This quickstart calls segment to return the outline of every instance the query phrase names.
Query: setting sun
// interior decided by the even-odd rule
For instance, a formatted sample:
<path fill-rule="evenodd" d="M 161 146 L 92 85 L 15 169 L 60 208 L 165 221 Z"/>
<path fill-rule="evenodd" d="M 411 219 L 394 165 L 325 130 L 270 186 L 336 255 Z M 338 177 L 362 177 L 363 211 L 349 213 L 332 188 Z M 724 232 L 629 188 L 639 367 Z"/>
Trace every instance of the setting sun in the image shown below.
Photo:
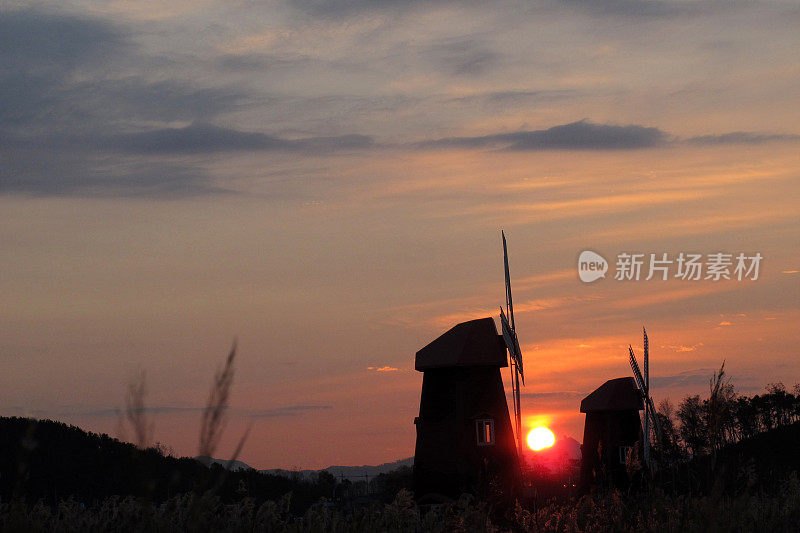
<path fill-rule="evenodd" d="M 555 437 L 552 431 L 545 427 L 538 427 L 533 429 L 528 433 L 527 440 L 528 445 L 532 450 L 537 451 L 553 446 L 555 442 Z"/>

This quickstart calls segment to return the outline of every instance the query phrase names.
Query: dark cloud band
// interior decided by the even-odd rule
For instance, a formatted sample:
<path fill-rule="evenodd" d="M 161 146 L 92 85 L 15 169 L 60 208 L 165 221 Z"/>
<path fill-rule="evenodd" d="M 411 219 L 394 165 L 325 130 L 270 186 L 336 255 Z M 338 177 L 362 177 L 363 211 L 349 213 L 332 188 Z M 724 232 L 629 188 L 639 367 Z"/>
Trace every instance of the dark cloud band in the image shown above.
<path fill-rule="evenodd" d="M 527 131 L 472 137 L 454 137 L 435 140 L 418 144 L 422 148 L 498 148 L 515 151 L 552 150 L 617 150 L 650 148 L 665 144 L 670 139 L 669 135 L 657 128 L 634 125 L 623 126 L 598 124 L 583 120 L 568 124 L 557 126 L 542 130 Z"/>

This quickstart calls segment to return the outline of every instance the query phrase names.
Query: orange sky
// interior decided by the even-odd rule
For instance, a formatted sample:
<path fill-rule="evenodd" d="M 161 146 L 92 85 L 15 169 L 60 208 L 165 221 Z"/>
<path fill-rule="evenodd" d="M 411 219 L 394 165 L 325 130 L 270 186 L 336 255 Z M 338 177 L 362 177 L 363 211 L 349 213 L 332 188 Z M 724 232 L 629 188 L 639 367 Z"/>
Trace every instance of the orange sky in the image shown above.
<path fill-rule="evenodd" d="M 503 302 L 502 227 L 508 237 L 518 333 L 525 357 L 524 420 L 529 427 L 545 422 L 558 434 L 582 439 L 581 398 L 608 379 L 628 375 L 627 344 L 641 354 L 641 326 L 650 334 L 652 387 L 655 400 L 706 392 L 709 376 L 724 362 L 737 390 L 752 395 L 771 382 L 800 383 L 799 344 L 800 197 L 798 11 L 782 4 L 765 2 L 726 6 L 665 0 L 657 2 L 604 3 L 605 9 L 555 2 L 482 6 L 457 4 L 273 3 L 266 5 L 173 2 L 168 10 L 155 3 L 70 1 L 57 9 L 15 2 L 1 18 L 0 31 L 13 37 L 0 50 L 16 66 L 0 78 L 12 91 L 0 106 L 0 324 L 0 414 L 48 417 L 115 434 L 127 384 L 145 369 L 158 439 L 182 454 L 196 454 L 200 414 L 213 374 L 236 337 L 240 345 L 229 422 L 219 455 L 229 454 L 247 424 L 253 427 L 240 459 L 256 467 L 320 468 L 334 464 L 375 464 L 412 456 L 421 377 L 413 368 L 415 352 L 459 321 L 495 315 Z M 762 253 L 758 281 L 615 281 L 613 261 L 619 253 Z M 577 277 L 577 256 L 586 249 L 601 253 L 613 266 L 606 279 L 587 284 Z M 63 42 L 34 39 L 39 34 L 59 35 Z"/>

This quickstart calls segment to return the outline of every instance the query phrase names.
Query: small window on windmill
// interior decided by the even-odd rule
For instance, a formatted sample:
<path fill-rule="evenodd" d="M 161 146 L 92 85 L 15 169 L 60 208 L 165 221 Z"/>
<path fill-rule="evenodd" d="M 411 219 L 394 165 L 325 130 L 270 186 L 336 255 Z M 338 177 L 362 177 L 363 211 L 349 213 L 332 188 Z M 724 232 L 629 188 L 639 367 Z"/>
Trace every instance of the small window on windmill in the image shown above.
<path fill-rule="evenodd" d="M 478 446 L 495 445 L 494 419 L 476 419 L 477 442 Z"/>
<path fill-rule="evenodd" d="M 620 464 L 624 464 L 627 465 L 632 452 L 633 448 L 632 446 L 619 446 L 619 460 Z"/>

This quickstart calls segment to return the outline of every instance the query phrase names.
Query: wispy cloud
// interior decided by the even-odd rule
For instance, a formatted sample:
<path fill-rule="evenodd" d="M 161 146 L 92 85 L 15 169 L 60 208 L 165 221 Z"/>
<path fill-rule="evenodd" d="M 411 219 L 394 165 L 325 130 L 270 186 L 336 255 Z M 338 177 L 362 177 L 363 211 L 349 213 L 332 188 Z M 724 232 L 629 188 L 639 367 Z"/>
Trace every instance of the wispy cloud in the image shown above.
<path fill-rule="evenodd" d="M 717 145 L 737 145 L 762 144 L 772 142 L 795 141 L 800 141 L 800 135 L 792 134 L 776 134 L 745 132 L 732 132 L 716 135 L 707 135 L 688 138 L 685 143 L 704 146 Z"/>
<path fill-rule="evenodd" d="M 115 66 L 115 61 L 130 62 L 138 51 L 125 27 L 92 16 L 54 13 L 41 9 L 5 11 L 0 19 L 0 53 L 12 67 L 0 70 L 0 83 L 5 89 L 0 103 L 0 148 L 3 152 L 3 171 L 0 175 L 0 193 L 18 193 L 41 196 L 114 196 L 181 197 L 221 192 L 222 188 L 214 186 L 204 170 L 183 162 L 130 159 L 109 154 L 107 145 L 133 124 L 155 121 L 183 120 L 196 121 L 230 109 L 241 99 L 242 93 L 214 87 L 198 87 L 189 81 L 171 78 L 151 82 L 140 72 L 124 75 L 104 73 Z"/>
<path fill-rule="evenodd" d="M 372 138 L 361 135 L 347 135 L 331 137 L 316 137 L 297 139 L 285 139 L 257 132 L 246 132 L 205 123 L 197 123 L 181 128 L 170 128 L 130 134 L 122 134 L 98 140 L 98 144 L 104 147 L 123 152 L 153 153 L 206 153 L 222 151 L 236 151 L 247 150 L 252 151 L 271 150 L 324 152 L 340 149 L 356 149 L 367 148 L 373 144 Z"/>
<path fill-rule="evenodd" d="M 33 149 L 18 149 L 8 152 L 4 160 L 4 167 L 0 182 L 0 193 L 18 193 L 36 196 L 72 196 L 170 198 L 180 198 L 229 192 L 212 184 L 205 170 L 187 163 L 131 160 L 126 158 L 110 161 L 98 154 L 63 151 L 41 151 Z"/>
<path fill-rule="evenodd" d="M 571 306 L 579 305 L 588 301 L 602 299 L 602 296 L 596 295 L 588 296 L 555 297 L 547 298 L 541 298 L 519 301 L 515 303 L 514 312 L 519 315 L 534 311 L 551 310 Z M 490 307 L 482 306 L 468 309 L 458 312 L 438 315 L 429 319 L 429 323 L 438 327 L 449 327 L 464 321 L 489 316 L 495 316 L 499 314 L 499 307 Z"/>
<path fill-rule="evenodd" d="M 254 418 L 267 418 L 290 417 L 299 416 L 310 412 L 333 409 L 332 405 L 312 405 L 292 405 L 269 409 L 244 411 L 244 413 Z"/>
<path fill-rule="evenodd" d="M 564 6 L 578 8 L 597 16 L 609 17 L 648 18 L 657 19 L 662 18 L 666 19 L 707 13 L 712 9 L 722 7 L 720 3 L 707 0 L 697 0 L 689 2 L 677 0 L 649 0 L 645 1 L 635 0 L 563 0 L 559 2 Z"/>
<path fill-rule="evenodd" d="M 231 407 L 227 410 L 231 413 L 238 416 L 256 418 L 270 418 L 299 416 L 309 412 L 332 409 L 333 405 L 325 404 L 299 404 L 282 406 L 268 409 L 251 409 Z M 57 412 L 47 411 L 33 411 L 32 414 L 36 416 L 48 417 L 52 416 L 61 417 L 71 417 L 104 418 L 121 416 L 121 410 L 117 408 L 110 408 L 100 407 L 98 408 L 79 408 L 63 410 Z M 163 414 L 200 413 L 204 411 L 206 407 L 196 406 L 147 406 L 144 411 L 151 414 Z"/>
<path fill-rule="evenodd" d="M 683 300 L 701 298 L 722 292 L 728 292 L 736 289 L 735 285 L 729 284 L 718 283 L 716 284 L 707 284 L 695 286 L 681 287 L 677 287 L 673 284 L 666 286 L 660 291 L 652 291 L 645 294 L 641 294 L 615 300 L 610 304 L 613 308 L 620 309 L 635 309 L 674 302 Z"/>
<path fill-rule="evenodd" d="M 700 385 L 708 383 L 709 379 L 715 370 L 711 368 L 700 368 L 685 371 L 677 374 L 662 376 L 650 376 L 651 387 L 664 388 L 677 387 L 687 386 L 687 387 Z"/>
<path fill-rule="evenodd" d="M 662 345 L 661 347 L 677 352 L 681 353 L 688 352 L 692 352 L 696 350 L 704 344 L 700 342 L 692 345 Z"/>
<path fill-rule="evenodd" d="M 653 148 L 671 145 L 684 144 L 704 146 L 725 145 L 762 144 L 773 142 L 783 142 L 800 141 L 800 135 L 783 133 L 734 132 L 692 137 L 681 139 L 658 128 L 639 125 L 625 125 L 599 124 L 585 119 L 580 121 L 539 130 L 521 131 L 466 137 L 449 137 L 416 143 L 416 147 L 425 149 L 442 148 L 471 149 L 500 149 L 510 151 L 573 150 L 629 150 Z"/>
<path fill-rule="evenodd" d="M 34 416 L 49 417 L 75 417 L 98 418 L 118 417 L 123 416 L 121 409 L 109 407 L 95 407 L 83 408 L 77 407 L 72 409 L 66 409 L 55 411 L 36 410 L 31 412 Z M 189 413 L 199 413 L 203 411 L 204 407 L 182 406 L 147 406 L 142 411 L 149 414 L 166 414 Z"/>
<path fill-rule="evenodd" d="M 472 38 L 457 38 L 443 41 L 434 41 L 421 52 L 423 56 L 433 61 L 437 69 L 448 71 L 455 76 L 474 76 L 482 74 L 490 70 L 500 62 L 501 57 L 480 41 Z"/>
<path fill-rule="evenodd" d="M 589 393 L 572 391 L 560 391 L 558 392 L 529 392 L 520 394 L 521 397 L 529 399 L 568 400 L 585 397 Z"/>

